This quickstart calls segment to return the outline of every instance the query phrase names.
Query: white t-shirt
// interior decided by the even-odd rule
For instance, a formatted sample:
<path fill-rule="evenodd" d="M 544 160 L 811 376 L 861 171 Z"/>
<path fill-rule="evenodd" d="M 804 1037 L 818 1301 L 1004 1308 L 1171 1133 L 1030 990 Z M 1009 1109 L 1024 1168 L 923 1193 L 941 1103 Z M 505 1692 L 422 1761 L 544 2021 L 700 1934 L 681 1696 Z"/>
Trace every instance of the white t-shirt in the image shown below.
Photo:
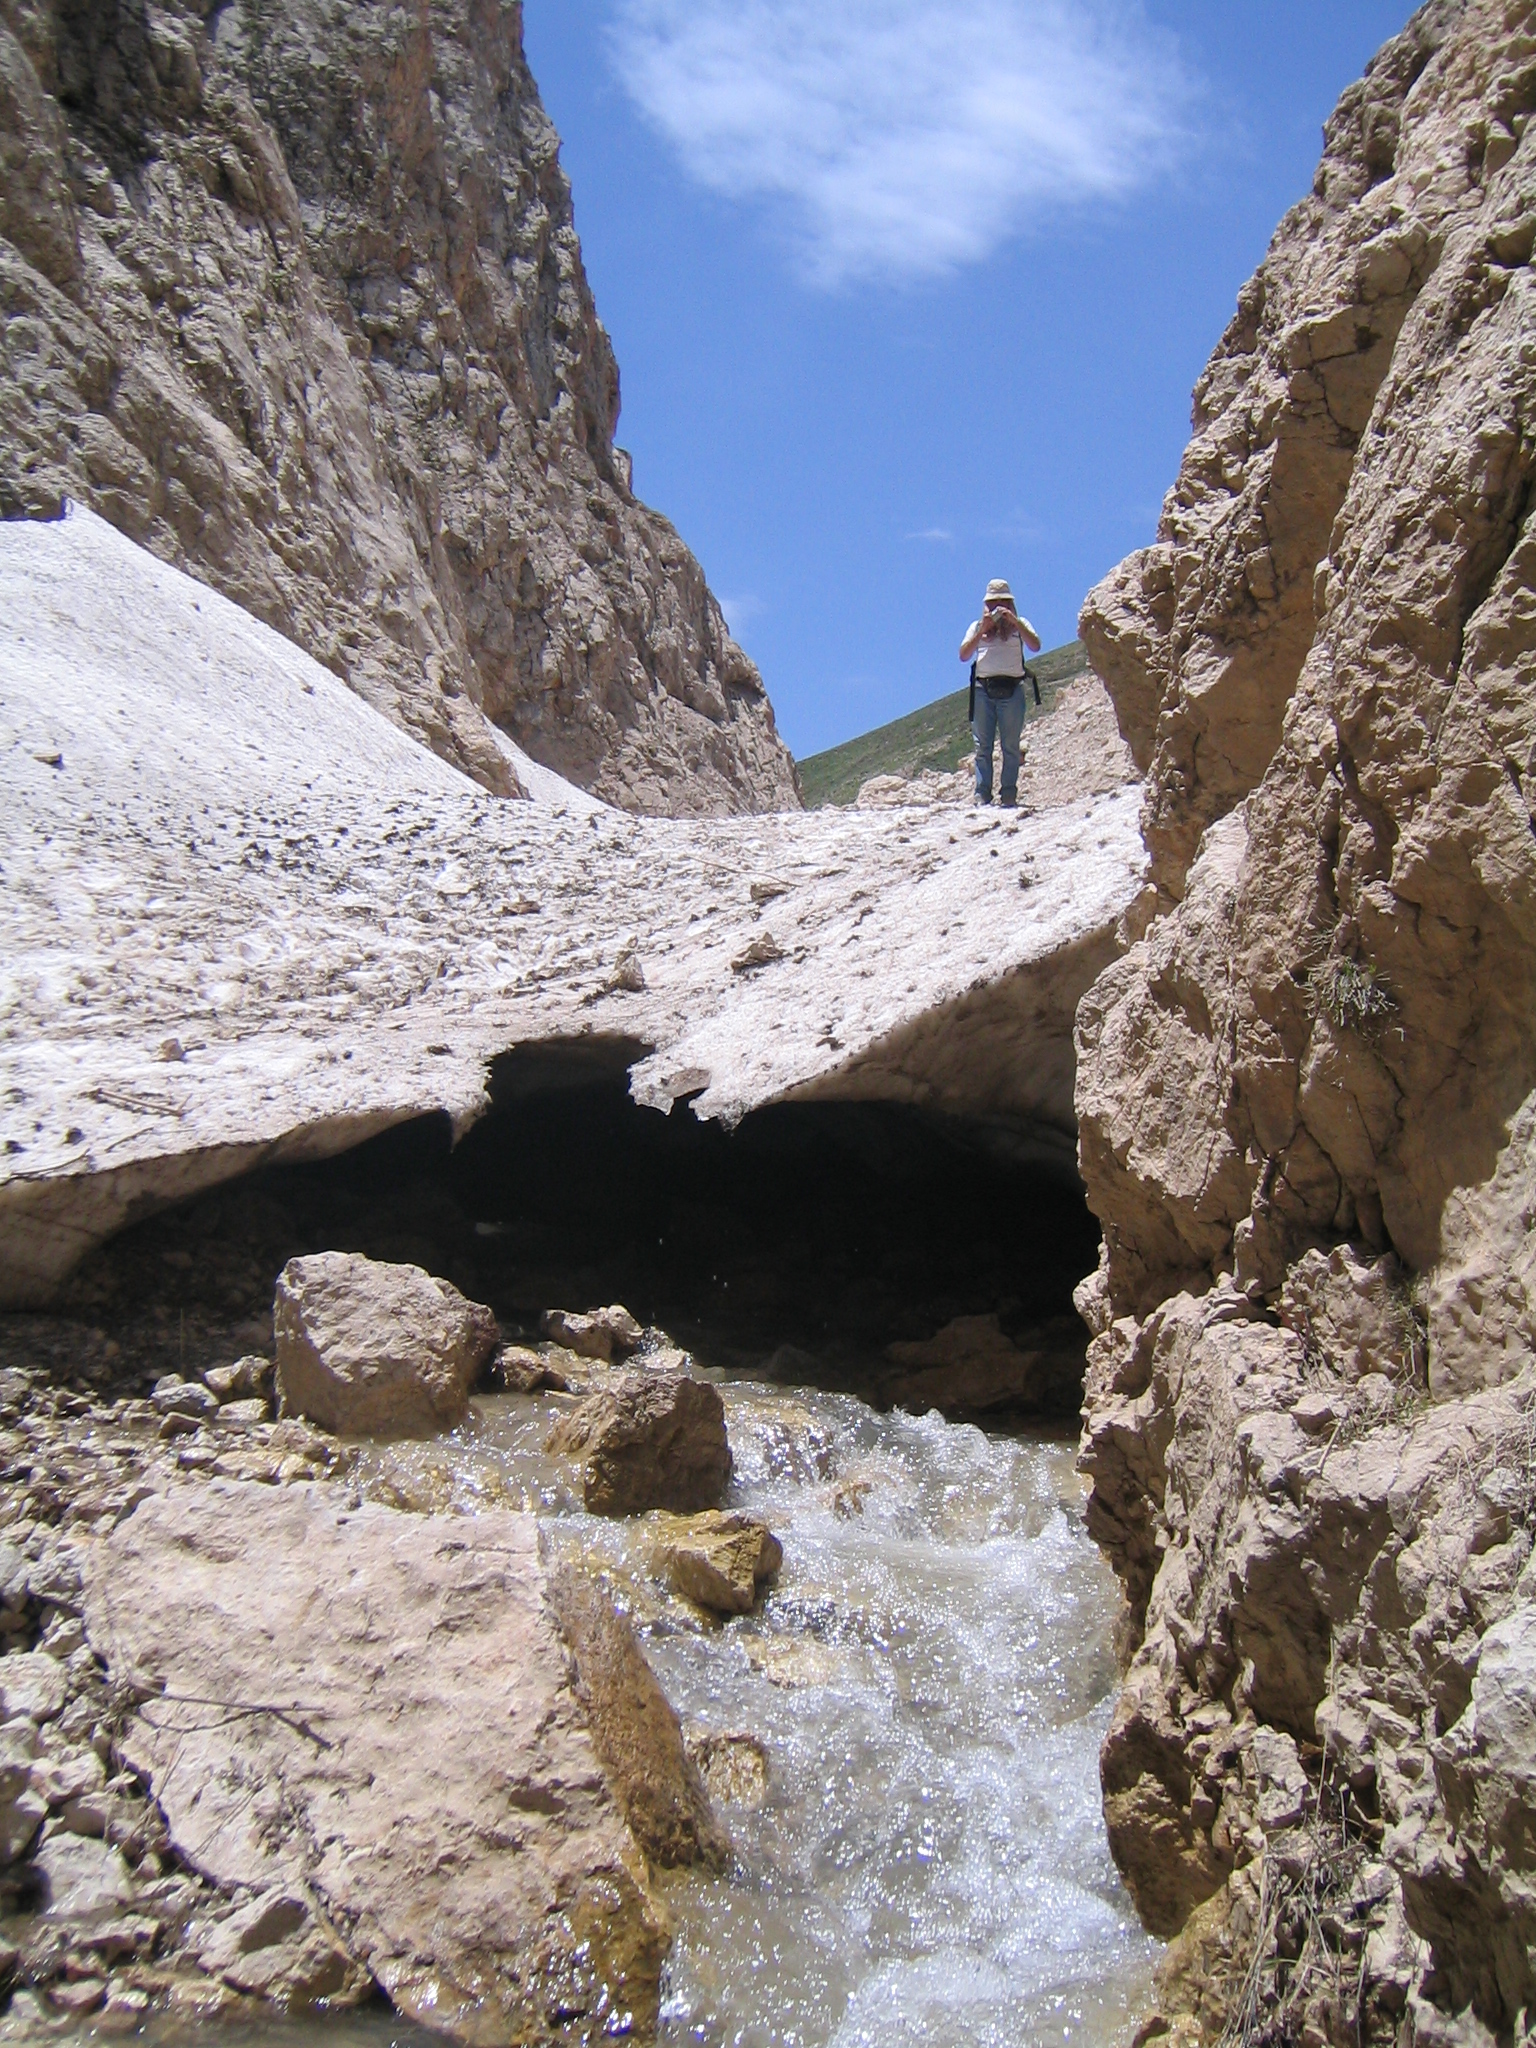
<path fill-rule="evenodd" d="M 989 638 L 979 642 L 976 653 L 976 666 L 978 678 L 1007 676 L 1017 678 L 1022 677 L 1026 651 L 1021 635 L 1016 632 L 1006 638 Z M 970 634 L 980 632 L 980 621 L 972 623 Z"/>

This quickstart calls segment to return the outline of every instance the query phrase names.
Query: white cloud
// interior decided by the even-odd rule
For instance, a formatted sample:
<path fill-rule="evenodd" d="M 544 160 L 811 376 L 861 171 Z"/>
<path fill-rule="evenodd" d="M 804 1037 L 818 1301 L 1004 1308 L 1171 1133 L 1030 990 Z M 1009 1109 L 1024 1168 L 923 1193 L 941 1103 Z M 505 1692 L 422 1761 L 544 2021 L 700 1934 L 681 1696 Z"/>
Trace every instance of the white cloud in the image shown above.
<path fill-rule="evenodd" d="M 823 286 L 870 278 L 899 282 L 939 276 L 982 260 L 1008 238 L 1066 207 L 1117 200 L 1164 172 L 1183 153 L 1193 86 L 1170 37 L 1148 25 L 1135 0 L 617 0 L 611 46 L 621 81 L 647 120 L 675 148 L 693 179 L 728 198 L 765 200 L 779 209 L 802 270 Z"/>
<path fill-rule="evenodd" d="M 909 542 L 913 541 L 940 544 L 949 544 L 953 542 L 954 535 L 948 529 L 934 527 L 909 534 L 905 537 Z"/>
<path fill-rule="evenodd" d="M 763 603 L 756 595 L 745 593 L 737 596 L 718 596 L 717 600 L 728 627 L 734 636 L 744 630 L 754 618 L 761 616 L 766 608 Z"/>

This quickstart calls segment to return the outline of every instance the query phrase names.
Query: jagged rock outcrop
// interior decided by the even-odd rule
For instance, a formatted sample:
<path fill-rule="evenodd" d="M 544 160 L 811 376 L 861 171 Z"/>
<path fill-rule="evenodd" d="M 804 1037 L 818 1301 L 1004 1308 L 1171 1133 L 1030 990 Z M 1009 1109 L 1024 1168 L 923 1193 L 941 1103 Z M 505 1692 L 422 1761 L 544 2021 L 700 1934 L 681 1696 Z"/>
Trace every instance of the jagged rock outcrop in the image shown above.
<path fill-rule="evenodd" d="M 1314 581 L 1401 330 L 1483 172 L 1501 169 L 1523 101 L 1518 68 L 1452 84 L 1468 120 L 1455 134 L 1433 115 L 1441 71 L 1426 89 L 1418 86 L 1461 14 L 1460 0 L 1436 0 L 1377 56 L 1364 79 L 1345 94 L 1325 130 L 1324 152 L 1311 195 L 1287 216 L 1194 391 L 1193 434 L 1152 546 L 1128 559 L 1089 596 L 1079 626 L 1094 668 L 1109 685 L 1126 739 L 1146 780 L 1144 829 L 1159 886 L 1178 897 L 1203 829 L 1250 793 L 1265 772 L 1314 632 Z"/>
<path fill-rule="evenodd" d="M 1536 549 L 1528 519 L 1535 411 L 1536 21 L 1503 0 L 1444 0 L 1423 9 L 1340 102 L 1313 194 L 1284 223 L 1197 391 L 1194 439 L 1154 544 L 1090 597 L 1082 630 L 1148 782 L 1143 821 L 1163 913 L 1088 994 L 1079 1016 L 1080 1157 L 1106 1252 L 1080 1299 L 1093 1330 L 1084 1418 L 1091 1521 L 1126 1583 L 1128 1678 L 1103 1755 L 1106 1808 L 1116 1852 L 1150 1924 L 1181 1936 L 1167 1980 L 1167 2031 L 1211 2039 L 1237 2014 L 1278 2038 L 1439 2042 L 1523 2038 L 1536 2002 L 1532 1578 L 1536 1109 Z"/>
<path fill-rule="evenodd" d="M 669 524 L 632 496 L 627 459 L 613 448 L 619 375 L 586 282 L 558 145 L 523 56 L 520 7 L 508 0 L 427 0 L 410 7 L 246 0 L 5 0 L 0 9 L 0 512 L 50 514 L 67 495 L 289 635 L 400 725 L 494 792 L 520 787 L 497 728 L 545 764 L 626 809 L 696 815 L 798 806 L 795 778 L 756 669 L 731 638 L 699 567 Z"/>

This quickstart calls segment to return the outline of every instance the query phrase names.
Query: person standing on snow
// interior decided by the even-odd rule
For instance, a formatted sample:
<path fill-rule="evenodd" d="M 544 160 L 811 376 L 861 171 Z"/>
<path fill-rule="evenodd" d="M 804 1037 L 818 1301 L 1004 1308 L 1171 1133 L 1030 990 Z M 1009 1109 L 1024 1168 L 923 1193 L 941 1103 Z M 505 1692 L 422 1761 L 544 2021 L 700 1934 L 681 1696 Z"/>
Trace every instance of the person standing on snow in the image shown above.
<path fill-rule="evenodd" d="M 1004 808 L 1016 805 L 1022 731 L 1025 715 L 1025 650 L 1039 652 L 1041 641 L 1030 623 L 1018 615 L 1009 583 L 995 578 L 987 585 L 982 617 L 971 625 L 958 651 L 961 661 L 972 661 L 972 725 L 975 738 L 975 800 L 980 804 L 991 803 L 994 737 L 1001 745 L 1000 803 Z"/>

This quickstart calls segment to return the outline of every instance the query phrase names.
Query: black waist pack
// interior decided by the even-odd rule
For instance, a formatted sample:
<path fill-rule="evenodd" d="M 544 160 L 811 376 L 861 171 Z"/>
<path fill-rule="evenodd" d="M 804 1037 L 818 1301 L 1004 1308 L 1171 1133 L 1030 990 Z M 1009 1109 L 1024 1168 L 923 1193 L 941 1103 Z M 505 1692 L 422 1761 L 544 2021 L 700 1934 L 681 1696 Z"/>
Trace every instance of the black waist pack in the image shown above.
<path fill-rule="evenodd" d="M 1016 678 L 1000 676 L 978 678 L 977 665 L 973 661 L 970 672 L 970 706 L 967 721 L 974 721 L 975 692 L 979 682 L 989 698 L 994 701 L 1005 701 L 1022 683 L 1027 682 L 1031 685 L 1036 706 L 1041 705 L 1041 694 L 1038 679 L 1026 663 L 1021 676 Z"/>

